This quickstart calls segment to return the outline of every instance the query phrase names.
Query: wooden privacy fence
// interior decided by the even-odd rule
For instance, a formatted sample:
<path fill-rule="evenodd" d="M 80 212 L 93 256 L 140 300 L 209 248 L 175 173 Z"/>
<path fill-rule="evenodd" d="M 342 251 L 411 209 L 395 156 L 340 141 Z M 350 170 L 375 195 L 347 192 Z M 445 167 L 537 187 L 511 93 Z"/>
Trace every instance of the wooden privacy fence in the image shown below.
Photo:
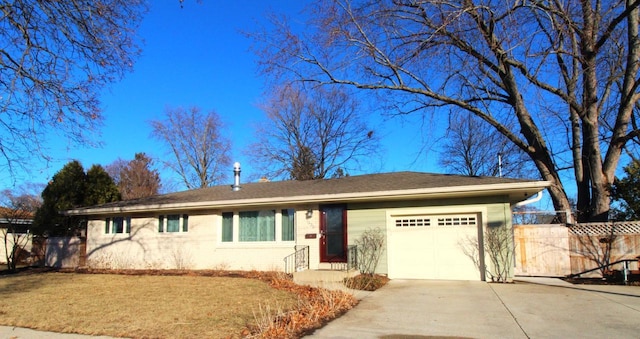
<path fill-rule="evenodd" d="M 514 225 L 514 238 L 516 263 L 515 274 L 523 276 L 564 276 L 581 272 L 597 267 L 603 262 L 613 262 L 623 259 L 634 259 L 640 255 L 640 221 L 627 222 L 585 223 L 572 225 L 558 224 L 534 225 Z M 584 276 L 601 276 L 599 270 Z M 631 269 L 638 269 L 638 263 L 634 262 Z M 622 267 L 612 267 L 618 270 Z"/>
<path fill-rule="evenodd" d="M 86 258 L 86 239 L 82 237 L 51 237 L 46 239 L 45 256 L 45 266 L 59 268 L 72 268 L 85 266 Z"/>

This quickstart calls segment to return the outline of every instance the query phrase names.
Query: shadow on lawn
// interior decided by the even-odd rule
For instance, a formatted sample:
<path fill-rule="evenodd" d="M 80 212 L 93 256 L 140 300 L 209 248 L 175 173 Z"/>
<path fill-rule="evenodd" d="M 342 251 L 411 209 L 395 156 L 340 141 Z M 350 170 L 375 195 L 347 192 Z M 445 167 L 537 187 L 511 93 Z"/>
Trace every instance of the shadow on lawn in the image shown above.
<path fill-rule="evenodd" d="M 52 268 L 27 266 L 27 267 L 16 268 L 16 271 L 0 270 L 0 285 L 5 285 L 0 290 L 0 296 L 23 292 L 39 288 L 40 287 L 47 283 L 47 279 L 43 277 L 28 279 L 22 279 L 21 277 L 32 275 L 38 275 L 54 271 L 56 270 Z"/>

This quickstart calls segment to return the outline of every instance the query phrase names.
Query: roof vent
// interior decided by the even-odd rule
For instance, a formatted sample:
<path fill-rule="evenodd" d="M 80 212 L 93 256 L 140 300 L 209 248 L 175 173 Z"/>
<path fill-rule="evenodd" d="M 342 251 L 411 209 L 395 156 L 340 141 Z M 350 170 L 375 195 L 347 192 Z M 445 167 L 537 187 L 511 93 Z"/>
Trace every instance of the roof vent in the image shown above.
<path fill-rule="evenodd" d="M 241 171 L 240 164 L 239 162 L 235 162 L 233 171 L 234 173 L 234 184 L 230 187 L 232 187 L 232 191 L 238 191 L 241 189 L 240 182 L 240 175 Z"/>

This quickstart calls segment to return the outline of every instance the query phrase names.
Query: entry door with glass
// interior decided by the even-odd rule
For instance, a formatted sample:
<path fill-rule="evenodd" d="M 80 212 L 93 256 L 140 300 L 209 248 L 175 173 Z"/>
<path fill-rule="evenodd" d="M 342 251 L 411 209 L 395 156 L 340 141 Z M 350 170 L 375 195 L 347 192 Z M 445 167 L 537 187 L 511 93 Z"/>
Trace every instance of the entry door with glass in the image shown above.
<path fill-rule="evenodd" d="M 320 262 L 347 262 L 346 250 L 347 246 L 347 234 L 346 209 L 344 205 L 326 205 L 320 207 L 321 216 L 320 229 Z"/>

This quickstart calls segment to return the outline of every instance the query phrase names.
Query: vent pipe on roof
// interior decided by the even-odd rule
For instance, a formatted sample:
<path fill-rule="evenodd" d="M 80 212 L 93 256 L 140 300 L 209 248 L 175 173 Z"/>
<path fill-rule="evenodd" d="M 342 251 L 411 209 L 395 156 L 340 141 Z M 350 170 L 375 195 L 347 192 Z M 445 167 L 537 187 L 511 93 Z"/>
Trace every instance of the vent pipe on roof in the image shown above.
<path fill-rule="evenodd" d="M 234 183 L 232 186 L 232 191 L 238 191 L 241 189 L 240 182 L 240 172 L 241 174 L 240 164 L 239 162 L 235 162 L 233 171 L 234 173 Z"/>

